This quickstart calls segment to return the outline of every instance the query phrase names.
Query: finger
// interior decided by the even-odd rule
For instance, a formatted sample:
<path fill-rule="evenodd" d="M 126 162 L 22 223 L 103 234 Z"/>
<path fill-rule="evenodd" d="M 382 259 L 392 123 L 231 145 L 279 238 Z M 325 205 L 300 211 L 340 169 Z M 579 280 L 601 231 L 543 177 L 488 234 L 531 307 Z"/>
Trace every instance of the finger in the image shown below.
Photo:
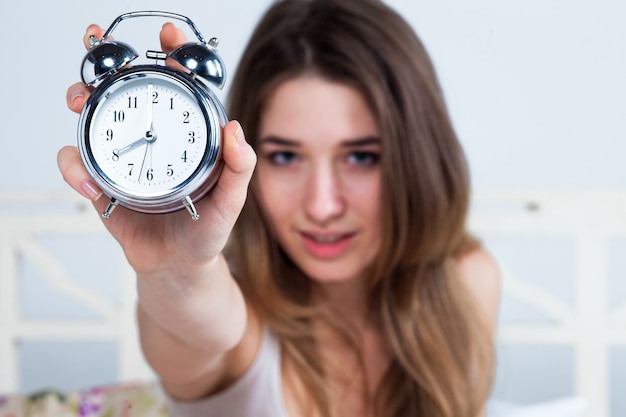
<path fill-rule="evenodd" d="M 232 121 L 224 126 L 223 133 L 223 151 L 224 167 L 214 191 L 214 198 L 223 202 L 229 211 L 239 213 L 246 199 L 248 186 L 256 163 L 256 155 L 250 145 L 246 143 L 244 134 L 240 124 L 236 121 Z"/>
<path fill-rule="evenodd" d="M 227 171 L 232 171 L 233 174 L 241 175 L 245 175 L 250 178 L 256 162 L 256 155 L 254 151 L 246 141 L 244 133 L 241 126 L 238 121 L 233 120 L 227 123 L 223 129 L 224 140 L 223 149 L 223 156 L 226 163 Z"/>
<path fill-rule="evenodd" d="M 81 82 L 73 84 L 69 87 L 66 93 L 66 100 L 68 108 L 74 112 L 80 113 L 90 93 L 90 89 Z"/>
<path fill-rule="evenodd" d="M 96 201 L 102 196 L 102 192 L 91 179 L 84 166 L 81 159 L 77 148 L 73 146 L 66 146 L 59 151 L 57 157 L 57 163 L 64 180 L 75 190 L 89 200 Z"/>
<path fill-rule="evenodd" d="M 83 37 L 83 41 L 84 45 L 87 49 L 90 49 L 91 45 L 91 44 L 89 40 L 90 36 L 95 36 L 99 39 L 101 39 L 105 32 L 101 27 L 95 24 L 89 25 Z"/>
<path fill-rule="evenodd" d="M 178 28 L 172 23 L 168 22 L 163 25 L 160 33 L 160 37 L 161 47 L 164 52 L 168 53 L 174 49 L 187 42 L 187 39 L 183 31 Z"/>

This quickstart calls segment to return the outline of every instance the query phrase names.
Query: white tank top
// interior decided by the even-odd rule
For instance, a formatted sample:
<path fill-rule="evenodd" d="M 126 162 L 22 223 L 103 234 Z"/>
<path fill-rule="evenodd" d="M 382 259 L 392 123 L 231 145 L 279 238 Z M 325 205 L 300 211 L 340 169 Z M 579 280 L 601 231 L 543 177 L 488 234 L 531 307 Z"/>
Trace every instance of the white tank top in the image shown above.
<path fill-rule="evenodd" d="M 204 399 L 196 401 L 180 401 L 167 396 L 167 403 L 170 417 L 288 417 L 282 394 L 281 369 L 280 365 L 281 359 L 280 344 L 275 334 L 265 328 L 258 354 L 251 366 L 241 378 L 225 390 Z"/>

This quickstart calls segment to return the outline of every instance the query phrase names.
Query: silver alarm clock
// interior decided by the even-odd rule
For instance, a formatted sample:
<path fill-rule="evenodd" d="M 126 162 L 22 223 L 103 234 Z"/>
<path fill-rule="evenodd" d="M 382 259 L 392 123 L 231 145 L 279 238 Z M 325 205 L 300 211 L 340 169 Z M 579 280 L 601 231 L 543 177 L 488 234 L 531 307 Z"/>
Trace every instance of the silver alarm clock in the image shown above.
<path fill-rule="evenodd" d="M 83 162 L 94 181 L 111 200 L 103 215 L 107 219 L 118 204 L 132 210 L 153 214 L 166 213 L 186 208 L 194 220 L 200 217 L 193 203 L 201 198 L 213 187 L 221 172 L 223 164 L 221 157 L 221 131 L 227 120 L 224 108 L 207 84 L 222 88 L 225 81 L 225 67 L 217 52 L 217 38 L 206 41 L 190 18 L 175 13 L 156 11 L 138 11 L 118 16 L 101 38 L 90 37 L 91 46 L 83 61 L 81 75 L 84 83 L 94 88 L 80 115 L 78 131 L 78 145 Z M 189 42 L 167 54 L 159 51 L 146 51 L 146 57 L 154 59 L 155 64 L 129 65 L 138 55 L 130 45 L 108 38 L 119 23 L 130 18 L 155 16 L 180 20 L 188 23 L 199 42 Z M 165 66 L 165 59 L 170 59 L 181 65 L 184 70 Z"/>

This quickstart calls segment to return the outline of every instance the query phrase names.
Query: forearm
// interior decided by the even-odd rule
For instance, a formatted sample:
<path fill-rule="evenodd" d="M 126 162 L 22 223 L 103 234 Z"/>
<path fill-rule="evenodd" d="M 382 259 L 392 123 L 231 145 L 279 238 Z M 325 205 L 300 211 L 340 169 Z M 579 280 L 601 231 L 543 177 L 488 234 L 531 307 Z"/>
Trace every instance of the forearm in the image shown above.
<path fill-rule="evenodd" d="M 152 367 L 165 379 L 193 378 L 195 374 L 200 375 L 222 357 L 224 353 L 236 346 L 240 341 L 246 326 L 246 307 L 244 299 L 238 286 L 232 277 L 224 259 L 220 256 L 214 264 L 199 270 L 189 271 L 177 271 L 177 277 L 165 272 L 138 277 L 139 304 L 138 309 L 141 341 L 144 353 Z"/>

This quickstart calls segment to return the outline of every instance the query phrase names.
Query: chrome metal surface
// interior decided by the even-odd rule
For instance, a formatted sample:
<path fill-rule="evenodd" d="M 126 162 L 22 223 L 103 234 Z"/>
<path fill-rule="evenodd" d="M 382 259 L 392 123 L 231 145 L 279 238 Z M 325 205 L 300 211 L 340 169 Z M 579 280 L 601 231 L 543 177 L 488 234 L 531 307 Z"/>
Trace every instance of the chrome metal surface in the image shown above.
<path fill-rule="evenodd" d="M 213 47 L 207 46 L 207 44 L 189 42 L 170 52 L 169 57 L 182 65 L 191 72 L 211 83 L 221 89 L 225 82 L 225 66 L 222 60 Z"/>
<path fill-rule="evenodd" d="M 137 52 L 129 45 L 123 42 L 117 41 L 96 41 L 92 46 L 84 58 L 81 67 L 81 77 L 83 82 L 88 85 L 93 85 L 99 82 L 104 78 L 114 73 L 138 57 Z"/>
<path fill-rule="evenodd" d="M 182 21 L 188 24 L 191 29 L 200 42 L 207 44 L 207 42 L 195 24 L 188 18 L 186 16 L 175 13 L 163 11 L 136 11 L 123 14 L 117 17 L 104 34 L 102 38 L 103 41 L 108 39 L 119 23 L 130 18 L 143 17 L 162 17 L 174 19 Z"/>
<path fill-rule="evenodd" d="M 106 219 L 110 218 L 112 211 L 117 207 L 118 203 L 118 202 L 115 198 L 111 198 L 109 203 L 107 207 L 103 213 L 102 212 L 102 217 Z"/>
<path fill-rule="evenodd" d="M 185 196 L 183 200 L 183 204 L 190 214 L 192 218 L 192 220 L 196 221 L 199 220 L 200 216 L 197 211 L 194 205 L 192 200 L 189 196 Z"/>

